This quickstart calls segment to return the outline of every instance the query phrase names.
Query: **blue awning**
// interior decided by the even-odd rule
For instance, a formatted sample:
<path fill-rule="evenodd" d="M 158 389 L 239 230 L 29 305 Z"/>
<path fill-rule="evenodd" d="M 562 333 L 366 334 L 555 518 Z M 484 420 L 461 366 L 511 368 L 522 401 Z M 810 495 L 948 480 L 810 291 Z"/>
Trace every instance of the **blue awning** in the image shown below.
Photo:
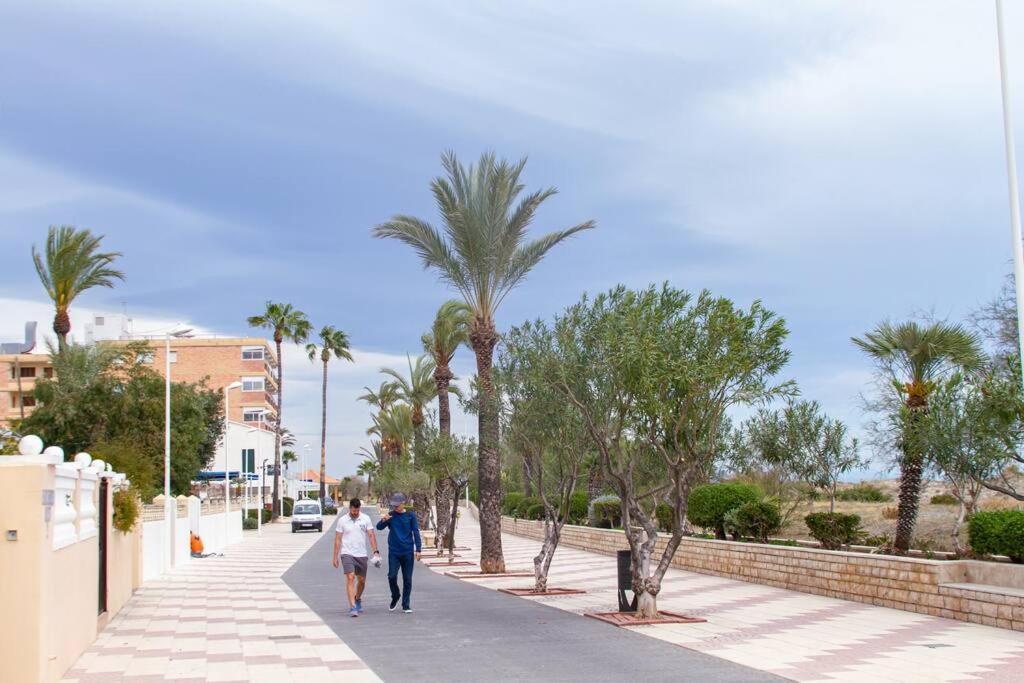
<path fill-rule="evenodd" d="M 195 476 L 197 481 L 222 480 L 225 478 L 225 471 L 201 471 Z M 227 475 L 229 479 L 233 480 L 241 478 L 256 481 L 260 478 L 258 473 L 241 473 L 238 471 L 228 471 Z"/>

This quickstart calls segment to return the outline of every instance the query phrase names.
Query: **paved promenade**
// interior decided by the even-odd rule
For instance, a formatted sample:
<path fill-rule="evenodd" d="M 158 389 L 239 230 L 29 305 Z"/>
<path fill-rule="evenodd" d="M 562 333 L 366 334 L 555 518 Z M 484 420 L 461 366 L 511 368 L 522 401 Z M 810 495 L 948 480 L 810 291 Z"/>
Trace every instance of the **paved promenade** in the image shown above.
<path fill-rule="evenodd" d="M 154 683 L 166 681 L 250 681 L 319 683 L 333 681 L 357 683 L 379 680 L 352 651 L 281 579 L 282 574 L 322 536 L 318 533 L 291 534 L 288 524 L 264 525 L 262 538 L 248 531 L 243 543 L 229 547 L 224 557 L 200 559 L 166 577 L 144 584 L 64 677 L 65 683 Z"/>
<path fill-rule="evenodd" d="M 658 607 L 707 619 L 706 623 L 634 627 L 628 629 L 655 639 L 799 681 L 897 681 L 901 683 L 949 681 L 1024 682 L 1024 633 L 932 617 L 673 569 L 667 574 Z M 587 594 L 556 597 L 505 598 L 554 606 L 568 613 L 615 610 L 615 559 L 609 556 L 562 547 L 555 554 L 548 586 L 584 588 Z M 508 569 L 532 570 L 532 559 L 540 549 L 540 542 L 506 534 L 502 541 Z M 464 559 L 478 561 L 479 529 L 473 518 L 461 519 L 456 542 L 475 549 L 460 553 Z M 533 582 L 529 577 L 470 581 L 486 589 L 527 586 Z"/>
<path fill-rule="evenodd" d="M 413 615 L 387 611 L 389 599 L 385 570 L 370 568 L 363 616 L 350 618 L 344 600 L 343 577 L 329 565 L 330 536 L 321 540 L 285 574 L 285 580 L 384 681 L 608 681 L 613 680 L 672 681 L 761 682 L 782 680 L 775 676 L 637 634 L 527 600 L 522 600 L 436 573 L 419 562 L 414 570 Z M 477 527 L 470 522 L 462 539 L 478 546 Z"/>

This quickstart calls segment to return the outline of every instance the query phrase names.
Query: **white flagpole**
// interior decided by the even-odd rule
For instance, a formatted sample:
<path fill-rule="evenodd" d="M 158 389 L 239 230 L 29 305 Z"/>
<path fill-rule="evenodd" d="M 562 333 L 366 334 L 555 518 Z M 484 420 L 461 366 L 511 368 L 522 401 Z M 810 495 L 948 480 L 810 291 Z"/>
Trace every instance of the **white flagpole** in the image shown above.
<path fill-rule="evenodd" d="M 1024 242 L 1022 236 L 1019 195 L 1014 141 L 1011 120 L 1008 67 L 1005 46 L 1003 19 L 1003 0 L 996 0 L 997 35 L 1002 97 L 1005 147 L 1008 178 L 1014 266 L 1014 275 L 1016 291 L 1016 303 L 1020 360 L 1024 370 L 1024 304 Z"/>

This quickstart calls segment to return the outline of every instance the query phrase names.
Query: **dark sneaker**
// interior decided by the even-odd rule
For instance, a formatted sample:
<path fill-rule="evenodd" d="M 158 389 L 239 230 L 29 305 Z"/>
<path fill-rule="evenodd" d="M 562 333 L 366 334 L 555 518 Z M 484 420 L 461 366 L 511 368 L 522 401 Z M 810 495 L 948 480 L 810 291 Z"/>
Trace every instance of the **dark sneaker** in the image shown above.
<path fill-rule="evenodd" d="M 394 611 L 396 608 L 398 604 L 399 600 L 399 598 L 392 598 L 389 608 L 389 611 Z"/>
<path fill-rule="evenodd" d="M 407 614 L 410 614 L 414 611 L 410 608 L 412 607 L 403 607 L 403 612 Z"/>
<path fill-rule="evenodd" d="M 362 614 L 363 613 L 363 609 L 361 599 L 357 599 L 355 602 L 355 609 L 356 609 L 358 613 Z"/>

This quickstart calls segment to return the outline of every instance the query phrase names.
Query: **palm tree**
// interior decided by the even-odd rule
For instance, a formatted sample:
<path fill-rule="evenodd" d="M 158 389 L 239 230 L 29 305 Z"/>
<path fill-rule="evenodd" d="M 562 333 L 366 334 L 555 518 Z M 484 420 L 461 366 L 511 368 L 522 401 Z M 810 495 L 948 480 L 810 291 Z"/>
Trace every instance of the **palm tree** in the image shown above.
<path fill-rule="evenodd" d="M 373 424 L 367 431 L 367 435 L 376 435 L 380 437 L 381 441 L 383 459 L 381 464 L 390 464 L 396 462 L 408 453 L 408 443 L 413 440 L 414 432 L 411 407 L 404 403 L 393 403 L 386 408 L 371 416 Z"/>
<path fill-rule="evenodd" d="M 311 329 L 311 325 L 304 313 L 293 308 L 291 304 L 284 304 L 267 301 L 263 314 L 248 317 L 248 324 L 252 327 L 271 329 L 276 348 L 277 364 L 277 425 L 275 443 L 275 465 L 272 496 L 272 521 L 280 515 L 279 501 L 282 434 L 280 427 L 283 420 L 283 367 L 282 344 L 285 339 L 297 344 L 305 342 Z"/>
<path fill-rule="evenodd" d="M 98 252 L 104 236 L 93 235 L 88 229 L 78 229 L 71 225 L 58 226 L 50 226 L 44 251 L 45 256 L 32 247 L 32 255 L 37 273 L 55 307 L 53 329 L 57 336 L 58 348 L 62 350 L 65 346 L 71 326 L 68 310 L 71 304 L 78 295 L 93 287 L 113 287 L 113 280 L 124 280 L 124 273 L 111 267 L 116 258 L 121 256 L 121 252 Z"/>
<path fill-rule="evenodd" d="M 408 404 L 411 409 L 411 420 L 413 428 L 414 438 L 413 459 L 421 446 L 422 436 L 422 428 L 425 420 L 424 407 L 436 396 L 436 391 L 433 376 L 435 368 L 434 362 L 428 355 L 420 355 L 414 364 L 409 358 L 409 378 L 404 376 L 396 370 L 389 368 L 381 368 L 381 372 L 393 378 L 392 384 L 398 398 Z"/>
<path fill-rule="evenodd" d="M 460 293 L 473 313 L 469 337 L 475 354 L 482 400 L 478 415 L 479 447 L 478 469 L 481 535 L 481 570 L 486 573 L 498 573 L 504 570 L 500 525 L 500 471 L 498 406 L 492 375 L 493 351 L 499 339 L 494 316 L 500 304 L 552 247 L 578 232 L 595 227 L 592 220 L 527 242 L 526 231 L 540 205 L 557 191 L 553 188 L 539 190 L 519 198 L 524 189 L 519 178 L 527 160 L 511 163 L 486 152 L 475 166 L 463 167 L 452 152 L 446 152 L 441 159 L 447 176 L 433 179 L 431 188 L 444 224 L 443 233 L 426 221 L 408 215 L 398 215 L 373 229 L 375 237 L 397 239 L 411 246 L 419 255 L 425 267 L 433 269 Z"/>
<path fill-rule="evenodd" d="M 905 418 L 901 422 L 900 446 L 902 450 L 897 526 L 893 549 L 904 554 L 909 550 L 918 512 L 925 457 L 916 437 L 917 427 L 928 410 L 928 398 L 937 386 L 936 379 L 953 370 L 971 371 L 980 367 L 984 359 L 978 337 L 959 324 L 935 323 L 923 325 L 913 321 L 896 324 L 884 322 L 862 338 L 852 338 L 852 342 L 877 362 L 881 371 L 890 379 L 901 400 Z"/>
<path fill-rule="evenodd" d="M 449 300 L 440 307 L 429 332 L 423 335 L 422 342 L 426 351 L 433 359 L 435 366 L 433 377 L 435 382 L 438 401 L 439 432 L 442 438 L 451 436 L 451 414 L 449 397 L 450 383 L 455 377 L 450 368 L 451 362 L 458 347 L 469 342 L 469 331 L 472 319 L 471 310 L 463 301 Z M 435 483 L 435 494 L 437 517 L 438 540 L 437 544 L 439 554 L 448 539 L 442 537 L 448 528 L 456 486 L 449 476 L 440 476 Z"/>
<path fill-rule="evenodd" d="M 315 343 L 306 344 L 306 350 L 311 362 L 315 360 L 318 353 L 323 364 L 322 391 L 322 430 L 320 468 L 319 498 L 321 502 L 325 499 L 326 493 L 325 485 L 326 469 L 326 435 L 327 413 L 326 405 L 327 395 L 328 363 L 332 356 L 338 359 L 345 359 L 352 362 L 353 358 L 349 349 L 349 341 L 346 333 L 331 326 L 324 326 L 319 333 L 321 343 L 319 349 Z"/>
<path fill-rule="evenodd" d="M 372 498 L 373 494 L 372 489 L 372 485 L 373 477 L 378 471 L 383 458 L 382 445 L 378 439 L 371 443 L 371 449 L 367 449 L 365 446 L 360 448 L 356 455 L 361 455 L 364 459 L 357 468 L 357 474 L 367 477 L 367 498 Z"/>

